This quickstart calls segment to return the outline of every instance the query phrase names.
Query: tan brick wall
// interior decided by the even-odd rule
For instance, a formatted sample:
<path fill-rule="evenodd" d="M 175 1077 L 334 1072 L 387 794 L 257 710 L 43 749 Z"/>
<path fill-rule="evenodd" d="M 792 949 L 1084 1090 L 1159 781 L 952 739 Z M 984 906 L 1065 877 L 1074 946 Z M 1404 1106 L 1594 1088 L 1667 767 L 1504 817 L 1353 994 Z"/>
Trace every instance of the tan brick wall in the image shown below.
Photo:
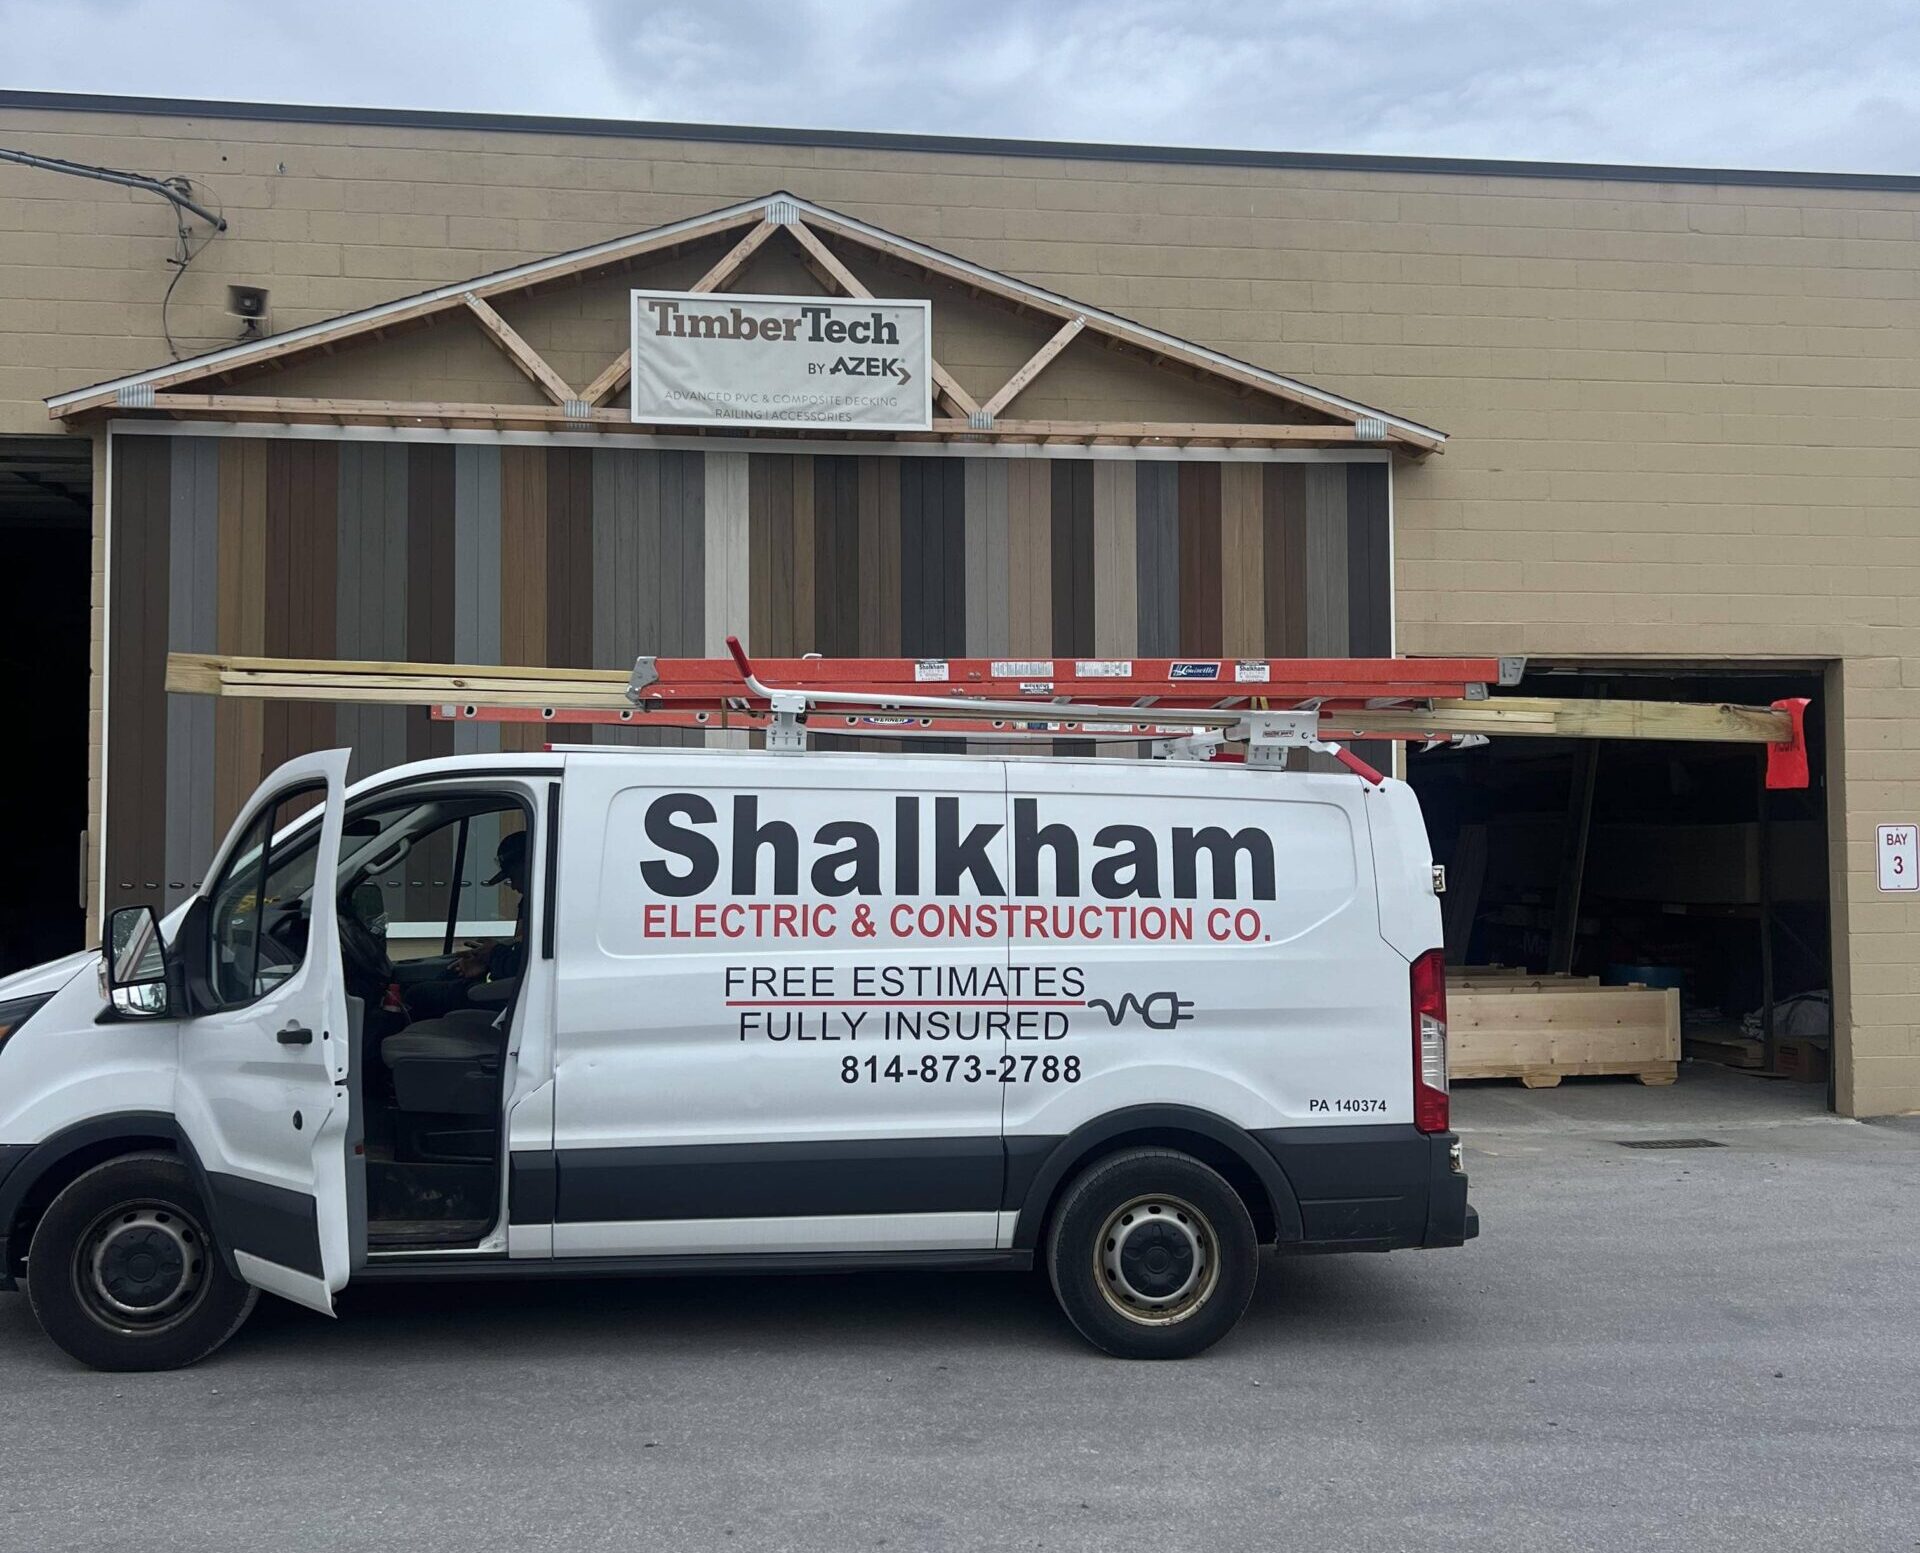
<path fill-rule="evenodd" d="M 1920 197 L 1911 193 L 1199 167 L 48 113 L 0 109 L 0 143 L 69 158 L 202 179 L 233 221 L 176 290 L 174 332 L 197 349 L 233 333 L 221 307 L 230 280 L 269 286 L 279 329 L 783 188 L 1058 290 L 1452 432 L 1447 454 L 1401 472 L 1396 491 L 1400 641 L 1403 651 L 1833 659 L 1840 774 L 1833 796 L 1837 921 L 1846 925 L 1838 981 L 1841 1107 L 1862 1113 L 1920 1109 L 1920 903 L 1877 895 L 1870 860 L 1875 822 L 1920 816 Z M 0 165 L 0 433 L 44 430 L 40 396 L 164 360 L 157 320 L 173 217 L 153 198 Z M 1098 375 L 1097 358 L 1053 390 L 1076 415 L 1121 392 Z M 989 378 L 1024 336 L 983 331 L 968 370 Z M 576 321 L 565 369 L 584 377 L 593 346 Z"/>

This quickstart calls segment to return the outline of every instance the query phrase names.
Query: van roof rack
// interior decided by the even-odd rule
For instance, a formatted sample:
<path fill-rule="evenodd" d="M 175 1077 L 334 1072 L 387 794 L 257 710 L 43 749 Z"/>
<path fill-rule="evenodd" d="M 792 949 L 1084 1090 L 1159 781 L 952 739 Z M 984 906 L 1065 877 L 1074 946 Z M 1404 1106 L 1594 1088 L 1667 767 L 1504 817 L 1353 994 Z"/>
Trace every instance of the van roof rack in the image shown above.
<path fill-rule="evenodd" d="M 809 730 L 841 736 L 968 737 L 1018 741 L 1074 737 L 1126 742 L 1151 741 L 1156 755 L 1173 759 L 1229 760 L 1283 768 L 1294 749 L 1322 752 L 1374 784 L 1381 774 L 1322 730 L 1323 717 L 1342 708 L 1408 706 L 1438 698 L 1486 701 L 1489 683 L 1517 684 L 1524 666 L 1521 659 L 1222 659 L 1061 657 L 845 659 L 810 656 L 757 668 L 736 636 L 727 637 L 729 660 L 638 658 L 625 697 L 652 722 L 679 712 L 719 712 L 753 719 L 771 751 L 804 751 Z"/>
<path fill-rule="evenodd" d="M 1325 753 L 1372 783 L 1382 777 L 1341 742 L 1358 738 L 1463 745 L 1502 735 L 1740 743 L 1765 746 L 1769 787 L 1806 787 L 1808 779 L 1803 697 L 1761 706 L 1490 695 L 1519 685 L 1526 663 L 1520 657 L 1370 658 L 1101 657 L 1069 654 L 996 658 L 803 656 L 755 661 L 731 635 L 726 658 L 639 657 L 631 671 L 264 658 L 172 652 L 168 659 L 167 690 L 266 699 L 425 706 L 437 720 L 552 725 L 609 725 L 760 732 L 775 751 L 802 751 L 810 736 L 899 740 L 954 738 L 1055 747 L 1055 741 L 1146 744 L 1161 758 L 1243 762 L 1282 769 L 1295 749 Z"/>

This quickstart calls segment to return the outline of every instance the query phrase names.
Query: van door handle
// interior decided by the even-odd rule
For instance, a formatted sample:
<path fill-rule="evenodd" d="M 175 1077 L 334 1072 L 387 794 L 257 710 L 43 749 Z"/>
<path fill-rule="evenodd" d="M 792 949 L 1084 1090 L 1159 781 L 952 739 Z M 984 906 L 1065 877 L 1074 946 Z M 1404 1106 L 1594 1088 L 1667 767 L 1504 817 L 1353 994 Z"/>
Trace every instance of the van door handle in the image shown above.
<path fill-rule="evenodd" d="M 283 1045 L 310 1045 L 313 1040 L 313 1033 L 310 1028 L 291 1023 L 276 1033 L 276 1040 Z"/>

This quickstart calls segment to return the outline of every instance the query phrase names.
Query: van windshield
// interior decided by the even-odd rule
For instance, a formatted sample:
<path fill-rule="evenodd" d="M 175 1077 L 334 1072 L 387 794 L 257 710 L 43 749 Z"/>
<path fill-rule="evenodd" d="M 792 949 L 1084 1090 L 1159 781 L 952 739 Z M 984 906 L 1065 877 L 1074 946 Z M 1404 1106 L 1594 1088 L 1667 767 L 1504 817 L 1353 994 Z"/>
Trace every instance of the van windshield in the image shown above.
<path fill-rule="evenodd" d="M 308 934 L 308 904 L 313 888 L 317 822 L 289 832 L 289 820 L 303 808 L 313 812 L 314 789 L 303 789 L 285 795 L 260 812 L 215 885 L 211 898 L 210 979 L 219 1001 L 228 1007 L 251 1002 L 292 977 L 304 960 Z"/>
<path fill-rule="evenodd" d="M 223 1004 L 236 1005 L 253 1001 L 289 979 L 303 963 L 311 918 L 319 813 L 305 792 L 289 796 L 261 814 L 227 865 L 212 894 L 212 982 Z M 354 909 L 361 926 L 384 937 L 385 909 L 377 888 L 366 890 L 378 873 L 397 868 L 408 854 L 411 838 L 437 821 L 442 804 L 415 801 L 349 813 L 343 838 L 338 895 Z"/>

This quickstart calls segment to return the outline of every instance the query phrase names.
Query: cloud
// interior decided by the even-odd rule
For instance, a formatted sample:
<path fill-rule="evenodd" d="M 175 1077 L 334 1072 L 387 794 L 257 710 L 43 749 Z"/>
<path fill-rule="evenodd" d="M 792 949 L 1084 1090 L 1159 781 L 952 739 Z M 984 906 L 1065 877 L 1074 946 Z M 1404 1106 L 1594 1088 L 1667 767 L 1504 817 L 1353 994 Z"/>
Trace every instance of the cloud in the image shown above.
<path fill-rule="evenodd" d="M 1781 0 L 1675 0 L 1649 7 L 1604 0 L 1307 0 L 704 0 L 571 0 L 398 4 L 348 0 L 310 9 L 213 0 L 0 0 L 6 84 L 87 90 L 959 134 L 1280 149 L 1920 172 L 1920 9 L 1906 0 L 1863 0 L 1843 13 Z"/>

